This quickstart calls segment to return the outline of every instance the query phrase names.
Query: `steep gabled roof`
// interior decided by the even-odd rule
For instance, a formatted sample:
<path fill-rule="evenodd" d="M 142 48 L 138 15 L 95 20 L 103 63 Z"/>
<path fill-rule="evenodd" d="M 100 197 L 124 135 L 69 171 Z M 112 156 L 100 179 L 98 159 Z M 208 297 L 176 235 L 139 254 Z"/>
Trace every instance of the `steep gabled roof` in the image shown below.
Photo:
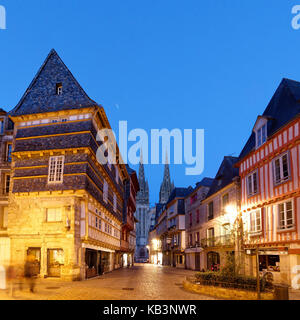
<path fill-rule="evenodd" d="M 262 116 L 266 117 L 269 119 L 267 123 L 267 130 L 268 138 L 299 114 L 300 110 L 300 82 L 284 78 L 275 92 L 273 96 L 265 110 Z M 239 161 L 243 158 L 253 150 L 255 149 L 255 132 L 252 133 L 239 156 Z"/>
<path fill-rule="evenodd" d="M 63 110 L 76 109 L 95 106 L 97 103 L 90 99 L 70 71 L 58 55 L 54 49 L 52 49 L 41 67 L 18 104 L 10 113 L 11 116 L 18 116 L 28 114 L 32 114 L 56 111 Z M 58 83 L 62 83 L 63 91 L 61 95 L 56 95 L 56 86 Z"/>
<path fill-rule="evenodd" d="M 235 168 L 234 165 L 238 160 L 238 158 L 237 157 L 225 156 L 214 179 L 208 192 L 206 198 L 210 197 L 213 194 L 219 191 L 225 187 L 232 182 L 234 178 L 239 176 L 239 172 L 238 168 Z"/>

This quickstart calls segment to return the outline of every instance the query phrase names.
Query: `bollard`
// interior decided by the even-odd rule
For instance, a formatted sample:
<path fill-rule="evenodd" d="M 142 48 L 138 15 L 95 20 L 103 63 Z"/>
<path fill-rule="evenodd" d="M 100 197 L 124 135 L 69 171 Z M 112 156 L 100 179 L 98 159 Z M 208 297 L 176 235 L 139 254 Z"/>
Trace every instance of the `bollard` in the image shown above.
<path fill-rule="evenodd" d="M 0 291 L 1 289 L 4 290 L 6 289 L 6 271 L 4 267 L 5 266 L 0 266 Z"/>
<path fill-rule="evenodd" d="M 288 285 L 282 284 L 274 284 L 274 300 L 289 300 L 289 289 Z"/>

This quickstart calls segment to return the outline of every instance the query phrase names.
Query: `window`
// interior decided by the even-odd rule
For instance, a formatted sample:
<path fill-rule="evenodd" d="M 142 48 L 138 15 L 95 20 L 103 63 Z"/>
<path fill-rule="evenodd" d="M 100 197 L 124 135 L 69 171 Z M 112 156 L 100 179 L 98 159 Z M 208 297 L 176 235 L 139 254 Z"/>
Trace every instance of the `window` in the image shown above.
<path fill-rule="evenodd" d="M 196 214 L 196 220 L 198 224 L 200 221 L 200 213 L 199 209 L 197 209 Z"/>
<path fill-rule="evenodd" d="M 293 209 L 292 201 L 288 201 L 283 203 L 278 204 L 279 222 L 279 229 L 283 230 L 286 229 L 292 228 L 294 226 L 294 222 Z"/>
<path fill-rule="evenodd" d="M 63 91 L 62 83 L 57 83 L 56 86 L 56 94 L 58 95 L 62 95 Z"/>
<path fill-rule="evenodd" d="M 248 175 L 246 179 L 247 179 L 247 187 L 248 197 L 251 196 L 252 196 L 258 193 L 258 181 L 257 177 L 258 177 L 257 171 L 254 171 L 254 172 Z"/>
<path fill-rule="evenodd" d="M 191 214 L 190 212 L 189 217 L 190 223 L 189 221 L 191 227 L 192 225 L 192 212 Z"/>
<path fill-rule="evenodd" d="M 64 156 L 59 156 L 55 157 L 50 157 L 49 164 L 48 182 L 51 183 L 61 183 L 63 182 L 63 178 L 64 160 Z"/>
<path fill-rule="evenodd" d="M 4 194 L 8 194 L 10 189 L 10 175 L 8 174 L 6 175 L 5 176 L 5 181 L 4 190 Z"/>
<path fill-rule="evenodd" d="M 116 213 L 117 209 L 117 198 L 116 194 L 114 194 L 113 203 L 113 209 Z"/>
<path fill-rule="evenodd" d="M 12 152 L 12 144 L 10 143 L 7 144 L 6 156 L 6 160 L 7 162 L 11 162 L 12 160 L 11 154 Z"/>
<path fill-rule="evenodd" d="M 103 201 L 107 203 L 108 199 L 108 185 L 106 181 L 104 181 L 103 190 Z"/>
<path fill-rule="evenodd" d="M 290 176 L 289 161 L 288 153 L 286 153 L 276 158 L 273 162 L 274 174 L 274 178 L 275 184 L 278 184 L 285 181 L 289 179 Z"/>
<path fill-rule="evenodd" d="M 250 232 L 254 233 L 259 232 L 262 230 L 261 212 L 260 208 L 259 210 L 257 210 L 250 212 Z"/>
<path fill-rule="evenodd" d="M 214 214 L 213 210 L 214 211 L 213 205 L 213 201 L 209 203 L 208 206 L 208 220 L 214 219 L 213 218 Z"/>
<path fill-rule="evenodd" d="M 191 245 L 192 247 L 193 243 L 193 236 L 191 233 L 189 236 L 189 245 Z"/>
<path fill-rule="evenodd" d="M 222 208 L 225 209 L 229 202 L 229 195 L 227 192 L 224 196 L 223 194 L 222 201 Z"/>
<path fill-rule="evenodd" d="M 4 134 L 4 119 L 0 119 L 0 133 L 1 135 Z"/>
<path fill-rule="evenodd" d="M 0 230 L 7 229 L 7 221 L 8 207 L 4 207 L 0 208 Z"/>
<path fill-rule="evenodd" d="M 47 222 L 61 222 L 62 220 L 61 208 L 48 208 L 47 211 Z"/>
<path fill-rule="evenodd" d="M 257 149 L 259 147 L 266 142 L 267 136 L 267 124 L 264 124 L 263 126 L 259 128 L 256 132 L 256 145 Z"/>
<path fill-rule="evenodd" d="M 192 204 L 197 201 L 197 193 L 195 193 L 190 199 L 190 203 Z"/>
<path fill-rule="evenodd" d="M 200 236 L 199 232 L 196 232 L 195 235 L 195 241 L 198 245 L 200 241 Z"/>

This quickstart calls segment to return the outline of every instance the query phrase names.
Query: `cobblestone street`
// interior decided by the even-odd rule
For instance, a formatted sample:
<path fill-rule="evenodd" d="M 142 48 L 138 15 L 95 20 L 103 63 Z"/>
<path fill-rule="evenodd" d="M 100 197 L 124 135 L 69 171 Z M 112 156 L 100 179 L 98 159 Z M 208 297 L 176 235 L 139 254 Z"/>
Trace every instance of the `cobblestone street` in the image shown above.
<path fill-rule="evenodd" d="M 54 279 L 38 280 L 35 294 L 30 293 L 26 286 L 23 291 L 15 290 L 14 299 L 23 300 L 140 300 L 211 300 L 215 298 L 196 294 L 185 291 L 182 287 L 182 283 L 186 276 L 194 274 L 192 271 L 148 264 L 137 264 L 132 268 L 124 269 L 120 269 L 104 275 L 96 279 L 78 282 L 64 282 Z M 0 300 L 12 299 L 6 292 L 0 291 Z"/>

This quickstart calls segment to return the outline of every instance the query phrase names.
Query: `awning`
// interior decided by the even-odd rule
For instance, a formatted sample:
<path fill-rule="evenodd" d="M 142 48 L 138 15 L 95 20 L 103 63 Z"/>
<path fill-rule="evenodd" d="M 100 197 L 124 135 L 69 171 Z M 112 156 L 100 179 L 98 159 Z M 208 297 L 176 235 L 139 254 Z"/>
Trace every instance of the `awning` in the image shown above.
<path fill-rule="evenodd" d="M 113 250 L 102 247 L 94 245 L 83 243 L 82 246 L 84 248 L 92 249 L 94 250 L 108 252 L 114 253 L 116 251 L 114 250 Z"/>

